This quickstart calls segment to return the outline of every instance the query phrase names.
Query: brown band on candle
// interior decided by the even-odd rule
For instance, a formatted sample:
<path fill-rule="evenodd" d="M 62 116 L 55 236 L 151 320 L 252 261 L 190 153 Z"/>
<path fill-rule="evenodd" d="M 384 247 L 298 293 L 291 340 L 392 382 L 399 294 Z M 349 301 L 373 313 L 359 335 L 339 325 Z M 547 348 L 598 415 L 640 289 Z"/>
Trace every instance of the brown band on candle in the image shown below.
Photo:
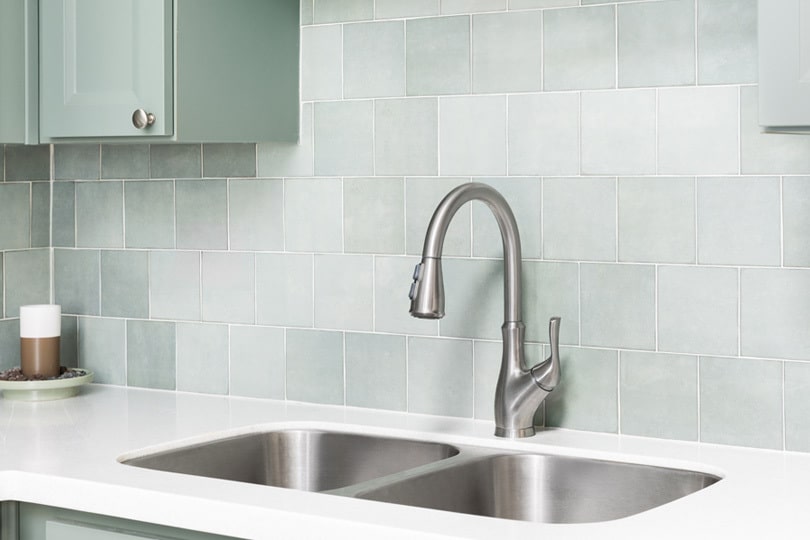
<path fill-rule="evenodd" d="M 37 375 L 44 377 L 57 377 L 60 373 L 60 360 L 59 356 L 60 346 L 60 336 L 55 337 L 37 338 L 20 338 L 21 348 L 21 369 L 24 375 L 31 377 Z"/>

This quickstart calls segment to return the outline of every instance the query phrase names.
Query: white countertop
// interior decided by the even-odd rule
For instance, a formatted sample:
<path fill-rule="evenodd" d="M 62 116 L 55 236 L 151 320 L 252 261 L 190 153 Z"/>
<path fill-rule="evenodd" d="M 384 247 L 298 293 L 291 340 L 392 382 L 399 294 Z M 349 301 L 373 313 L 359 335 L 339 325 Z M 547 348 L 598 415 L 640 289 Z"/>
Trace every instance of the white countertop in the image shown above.
<path fill-rule="evenodd" d="M 48 505 L 245 538 L 378 539 L 468 538 L 480 539 L 577 538 L 805 538 L 810 530 L 810 455 L 550 429 L 518 442 L 494 438 L 492 422 L 341 407 L 90 385 L 77 397 L 60 401 L 33 403 L 0 400 L 0 498 Z M 698 470 L 724 476 L 723 480 L 700 492 L 629 518 L 595 524 L 547 525 L 450 513 L 300 491 L 160 472 L 122 465 L 116 458 L 139 449 L 189 438 L 216 437 L 223 431 L 244 431 L 259 426 L 270 429 L 297 427 L 320 428 L 548 453 L 583 456 Z"/>

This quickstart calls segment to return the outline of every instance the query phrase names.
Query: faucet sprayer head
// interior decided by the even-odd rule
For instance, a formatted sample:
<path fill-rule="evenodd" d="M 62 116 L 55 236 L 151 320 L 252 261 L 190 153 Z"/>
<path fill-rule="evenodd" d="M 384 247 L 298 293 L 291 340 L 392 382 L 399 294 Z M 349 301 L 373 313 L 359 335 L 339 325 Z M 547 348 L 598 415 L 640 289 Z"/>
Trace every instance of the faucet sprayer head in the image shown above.
<path fill-rule="evenodd" d="M 410 290 L 409 296 L 411 300 L 410 313 L 412 317 L 430 319 L 439 319 L 445 316 L 444 301 L 444 292 L 441 259 L 428 257 L 423 257 L 422 262 L 415 267 L 413 278 L 414 280 Z"/>

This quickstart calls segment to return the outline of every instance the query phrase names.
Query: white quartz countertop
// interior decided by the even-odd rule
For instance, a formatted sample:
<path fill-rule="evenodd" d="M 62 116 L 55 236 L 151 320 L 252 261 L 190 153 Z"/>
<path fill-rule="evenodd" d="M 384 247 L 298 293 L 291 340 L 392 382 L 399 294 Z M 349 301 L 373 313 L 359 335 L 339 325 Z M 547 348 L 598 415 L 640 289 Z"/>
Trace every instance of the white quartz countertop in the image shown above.
<path fill-rule="evenodd" d="M 493 422 L 328 406 L 89 385 L 78 397 L 59 401 L 32 403 L 0 400 L 0 498 L 48 505 L 245 538 L 372 539 L 472 538 L 476 539 L 669 538 L 806 538 L 810 531 L 810 455 L 550 429 L 518 442 L 493 437 Z M 119 464 L 118 457 L 144 448 L 188 439 L 215 438 L 226 432 L 285 428 L 329 429 L 543 453 L 571 455 L 692 469 L 723 476 L 723 480 L 697 493 L 635 516 L 603 523 L 550 525 L 481 517 L 277 488 L 154 471 Z"/>

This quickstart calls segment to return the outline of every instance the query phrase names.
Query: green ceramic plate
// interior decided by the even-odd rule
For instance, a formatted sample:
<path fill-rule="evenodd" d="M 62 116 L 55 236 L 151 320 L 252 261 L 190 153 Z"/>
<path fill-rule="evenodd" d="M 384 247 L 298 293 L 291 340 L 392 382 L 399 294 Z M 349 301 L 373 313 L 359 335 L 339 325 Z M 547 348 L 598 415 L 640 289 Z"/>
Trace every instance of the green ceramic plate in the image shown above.
<path fill-rule="evenodd" d="M 62 399 L 75 396 L 82 385 L 92 382 L 93 378 L 93 373 L 87 370 L 72 368 L 84 374 L 72 378 L 35 381 L 0 381 L 0 388 L 3 392 L 3 397 L 10 400 L 29 401 L 42 401 Z"/>

